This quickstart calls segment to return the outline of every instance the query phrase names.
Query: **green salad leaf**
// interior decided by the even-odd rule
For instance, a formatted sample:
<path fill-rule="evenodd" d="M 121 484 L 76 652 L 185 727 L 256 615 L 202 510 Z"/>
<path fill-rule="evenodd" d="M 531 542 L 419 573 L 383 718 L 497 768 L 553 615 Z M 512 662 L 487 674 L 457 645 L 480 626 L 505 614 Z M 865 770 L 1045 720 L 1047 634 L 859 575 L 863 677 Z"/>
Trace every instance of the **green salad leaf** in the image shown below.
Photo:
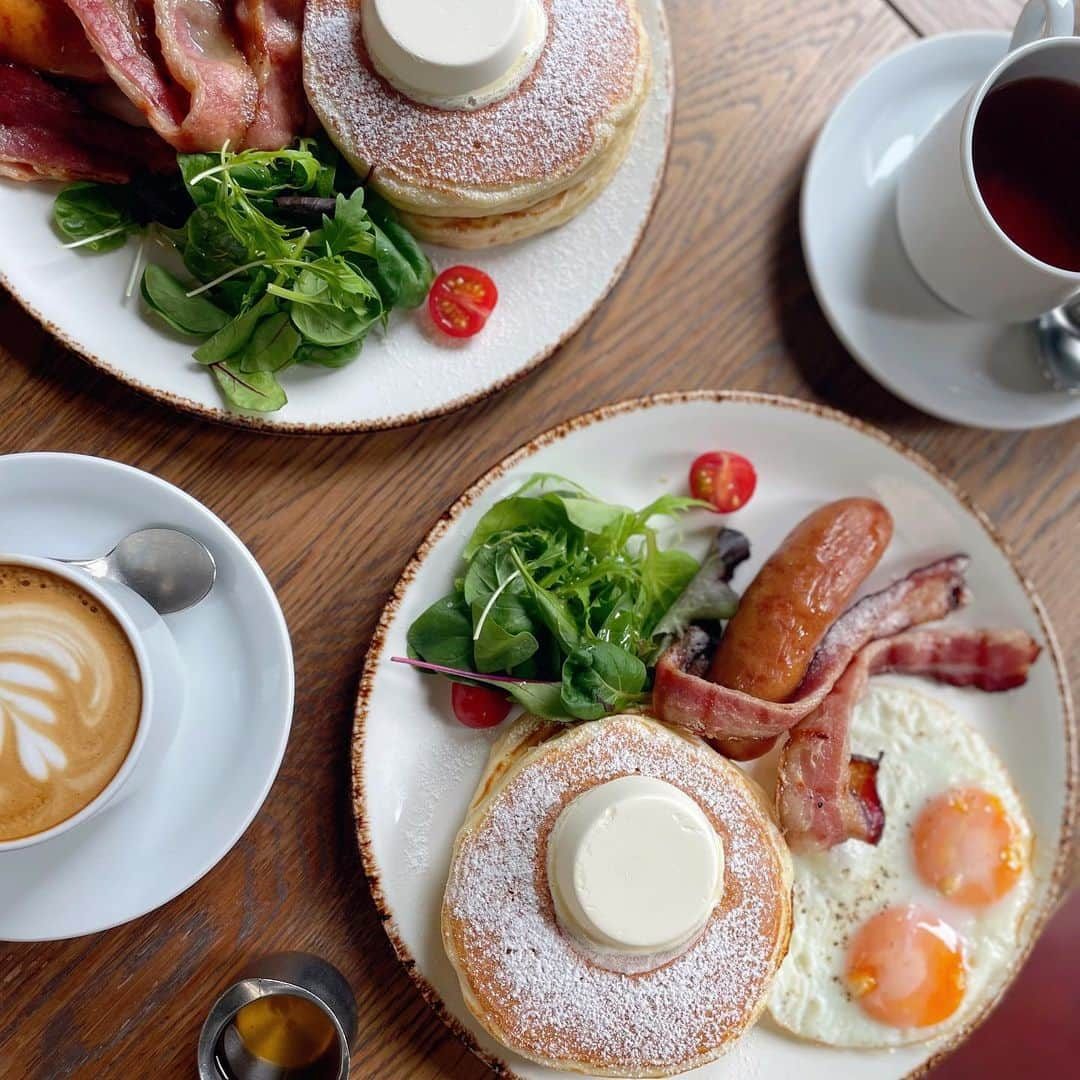
<path fill-rule="evenodd" d="M 203 296 L 189 296 L 187 288 L 167 270 L 155 264 L 150 264 L 144 273 L 141 286 L 143 298 L 148 308 L 181 334 L 198 337 L 216 334 L 229 322 L 228 314 Z"/>
<path fill-rule="evenodd" d="M 53 218 L 56 228 L 72 248 L 76 246 L 98 253 L 113 250 L 124 245 L 129 235 L 139 230 L 139 225 L 127 207 L 123 194 L 117 187 L 93 182 L 79 181 L 69 185 L 57 196 L 53 206 Z"/>
<path fill-rule="evenodd" d="M 656 650 L 655 630 L 700 571 L 697 559 L 679 548 L 662 546 L 653 519 L 675 519 L 703 504 L 689 498 L 665 496 L 641 510 L 606 502 L 566 479 L 542 473 L 483 513 L 464 549 L 465 572 L 450 592 L 415 619 L 408 633 L 409 658 L 419 666 L 434 665 L 452 678 L 499 686 L 530 711 L 567 720 L 589 720 L 640 705 L 647 695 Z"/>
<path fill-rule="evenodd" d="M 204 340 L 194 351 L 195 360 L 209 368 L 230 406 L 271 412 L 287 403 L 277 376 L 298 363 L 333 369 L 354 361 L 373 325 L 387 322 L 393 308 L 417 308 L 425 299 L 435 275 L 431 262 L 385 202 L 361 186 L 355 176 L 339 166 L 335 151 L 314 139 L 304 139 L 284 150 L 179 154 L 177 173 L 167 178 L 138 178 L 125 186 L 76 182 L 57 196 L 53 213 L 57 230 L 72 245 L 96 252 L 115 249 L 148 224 L 177 249 L 190 283 L 151 263 L 142 274 L 141 292 L 146 308 L 179 333 Z M 313 204 L 317 220 L 297 221 L 297 203 L 310 217 Z M 498 623 L 484 644 L 494 648 Z"/>

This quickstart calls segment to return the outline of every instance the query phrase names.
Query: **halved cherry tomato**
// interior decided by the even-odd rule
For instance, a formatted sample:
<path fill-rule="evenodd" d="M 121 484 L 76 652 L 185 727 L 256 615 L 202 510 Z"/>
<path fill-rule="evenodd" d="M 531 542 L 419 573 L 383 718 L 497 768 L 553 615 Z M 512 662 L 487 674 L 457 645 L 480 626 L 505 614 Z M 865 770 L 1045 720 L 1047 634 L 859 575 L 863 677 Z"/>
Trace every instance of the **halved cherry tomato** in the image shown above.
<path fill-rule="evenodd" d="M 690 489 L 694 497 L 710 503 L 717 512 L 730 513 L 744 506 L 753 495 L 757 481 L 755 469 L 748 459 L 737 453 L 726 451 L 714 451 L 700 455 L 693 463 L 690 470 Z"/>
<path fill-rule="evenodd" d="M 497 302 L 498 294 L 494 281 L 484 271 L 468 266 L 460 265 L 449 268 L 438 275 L 430 291 L 428 299 L 430 313 L 436 325 L 450 336 L 464 338 L 473 336 L 483 328 Z"/>
<path fill-rule="evenodd" d="M 472 686 L 454 682 L 451 688 L 451 703 L 455 716 L 464 726 L 472 728 L 488 728 L 496 726 L 505 720 L 511 709 L 511 702 L 507 695 L 485 686 Z"/>

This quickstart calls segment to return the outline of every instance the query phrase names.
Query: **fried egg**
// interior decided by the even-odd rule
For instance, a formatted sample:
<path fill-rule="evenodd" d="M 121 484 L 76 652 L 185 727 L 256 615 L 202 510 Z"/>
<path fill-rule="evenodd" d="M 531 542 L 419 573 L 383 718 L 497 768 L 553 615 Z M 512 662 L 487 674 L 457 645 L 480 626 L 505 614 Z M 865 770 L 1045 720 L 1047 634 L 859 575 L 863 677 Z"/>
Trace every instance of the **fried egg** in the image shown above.
<path fill-rule="evenodd" d="M 1034 891 L 1031 828 L 1007 772 L 983 738 L 937 699 L 879 682 L 856 708 L 852 726 L 852 752 L 881 758 L 877 784 L 887 820 L 878 846 L 851 840 L 825 852 L 794 856 L 794 925 L 789 952 L 773 985 L 769 1006 L 775 1021 L 806 1039 L 845 1047 L 886 1047 L 933 1039 L 958 1029 L 994 1001 L 1019 952 Z"/>

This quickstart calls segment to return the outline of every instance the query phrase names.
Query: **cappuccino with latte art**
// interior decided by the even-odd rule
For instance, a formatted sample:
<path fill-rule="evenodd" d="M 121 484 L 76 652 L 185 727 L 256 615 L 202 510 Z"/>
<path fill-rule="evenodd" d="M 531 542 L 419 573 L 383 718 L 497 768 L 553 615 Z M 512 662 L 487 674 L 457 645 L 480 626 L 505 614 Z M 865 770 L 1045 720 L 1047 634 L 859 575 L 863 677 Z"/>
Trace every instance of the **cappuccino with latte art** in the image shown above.
<path fill-rule="evenodd" d="M 138 732 L 143 694 L 139 663 L 128 637 L 114 616 L 94 596 L 66 578 L 32 567 L 0 563 L 0 843 L 41 834 L 72 817 L 97 798 L 123 766 Z"/>

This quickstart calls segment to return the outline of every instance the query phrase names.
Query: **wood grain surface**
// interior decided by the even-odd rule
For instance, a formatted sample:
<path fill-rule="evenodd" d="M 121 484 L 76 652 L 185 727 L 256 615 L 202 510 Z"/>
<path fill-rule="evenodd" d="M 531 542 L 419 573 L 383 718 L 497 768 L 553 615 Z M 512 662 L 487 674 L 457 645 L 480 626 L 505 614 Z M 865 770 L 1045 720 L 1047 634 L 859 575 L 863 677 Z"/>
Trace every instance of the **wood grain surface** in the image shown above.
<path fill-rule="evenodd" d="M 392 956 L 362 879 L 349 808 L 348 753 L 355 688 L 366 645 L 386 595 L 420 538 L 459 492 L 507 451 L 557 421 L 599 404 L 649 391 L 709 386 L 759 389 L 823 401 L 876 423 L 917 449 L 964 486 L 999 525 L 1047 603 L 1068 657 L 1080 647 L 1080 587 L 1075 569 L 1080 426 L 1021 434 L 990 433 L 942 424 L 904 405 L 863 374 L 832 335 L 811 293 L 798 242 L 796 212 L 799 181 L 812 140 L 832 106 L 857 75 L 919 33 L 974 20 L 1004 27 L 1019 8 L 1018 0 L 897 0 L 782 0 L 768 5 L 741 0 L 668 0 L 679 79 L 675 135 L 665 187 L 641 247 L 624 278 L 587 326 L 534 375 L 494 399 L 420 427 L 366 436 L 286 439 L 229 430 L 167 410 L 97 373 L 57 346 L 7 298 L 0 301 L 0 451 L 69 450 L 103 455 L 147 469 L 186 489 L 226 520 L 252 549 L 278 591 L 292 632 L 297 662 L 297 703 L 292 739 L 279 777 L 259 817 L 229 856 L 200 883 L 158 912 L 108 933 L 64 943 L 0 947 L 0 1076 L 5 1080 L 191 1076 L 198 1028 L 212 999 L 248 958 L 282 948 L 312 949 L 339 965 L 356 989 L 361 1013 L 353 1077 L 480 1080 L 486 1071 L 443 1029 Z"/>

